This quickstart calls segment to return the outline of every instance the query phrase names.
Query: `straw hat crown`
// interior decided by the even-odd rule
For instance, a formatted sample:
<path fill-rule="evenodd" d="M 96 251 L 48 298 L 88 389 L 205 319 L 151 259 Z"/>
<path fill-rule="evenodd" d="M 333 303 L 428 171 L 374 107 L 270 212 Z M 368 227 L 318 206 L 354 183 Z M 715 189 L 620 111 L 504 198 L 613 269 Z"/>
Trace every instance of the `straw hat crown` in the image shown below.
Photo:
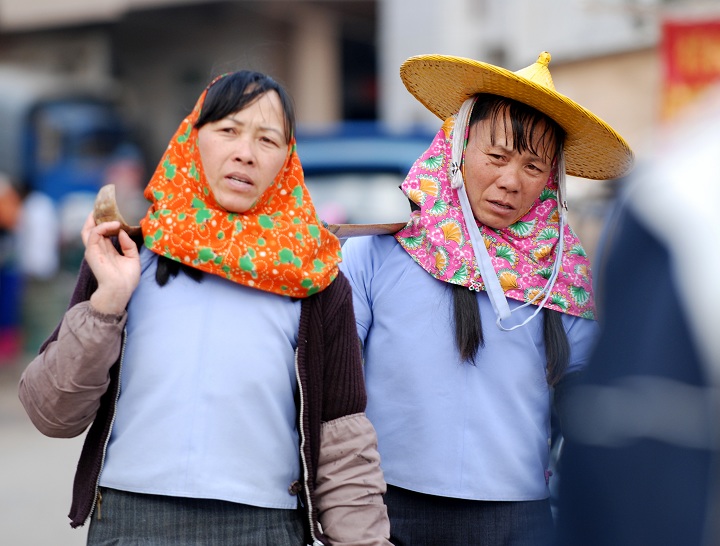
<path fill-rule="evenodd" d="M 572 100 L 556 91 L 548 66 L 551 59 L 550 53 L 542 52 L 535 63 L 516 72 L 483 62 L 461 57 L 431 54 L 411 57 L 402 64 L 400 70 L 401 79 L 410 93 L 443 121 L 458 112 L 464 101 L 477 93 L 489 93 L 513 99 L 533 107 L 557 122 L 566 131 L 565 148 L 566 172 L 570 175 L 601 180 L 616 178 L 628 173 L 634 161 L 634 155 L 629 145 L 615 130 L 598 117 Z"/>
<path fill-rule="evenodd" d="M 555 90 L 555 87 L 548 66 L 551 60 L 551 55 L 547 52 L 542 52 L 538 57 L 537 61 L 527 67 L 515 72 L 518 75 L 550 89 Z"/>

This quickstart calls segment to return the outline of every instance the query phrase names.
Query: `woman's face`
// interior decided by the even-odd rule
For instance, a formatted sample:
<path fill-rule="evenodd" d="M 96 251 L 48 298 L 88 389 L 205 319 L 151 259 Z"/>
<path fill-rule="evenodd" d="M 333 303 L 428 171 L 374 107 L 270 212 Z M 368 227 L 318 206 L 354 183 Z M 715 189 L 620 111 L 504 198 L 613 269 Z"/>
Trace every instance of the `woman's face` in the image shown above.
<path fill-rule="evenodd" d="M 217 203 L 230 212 L 242 213 L 248 211 L 272 183 L 284 164 L 287 153 L 288 138 L 285 132 L 285 120 L 280 99 L 275 91 L 269 91 L 243 109 L 217 121 L 203 125 L 198 131 L 198 145 L 205 176 Z"/>
<path fill-rule="evenodd" d="M 497 118 L 493 134 L 492 123 L 490 119 L 480 121 L 470 128 L 464 163 L 464 175 L 467 194 L 475 217 L 482 224 L 495 229 L 504 229 L 525 215 L 543 190 L 551 172 L 551 163 L 555 153 L 549 137 L 540 143 L 538 136 L 533 147 L 542 155 L 538 156 L 526 149 L 521 153 L 516 150 L 512 139 L 511 123 L 507 111 Z M 540 126 L 536 134 L 542 134 L 544 127 Z"/>

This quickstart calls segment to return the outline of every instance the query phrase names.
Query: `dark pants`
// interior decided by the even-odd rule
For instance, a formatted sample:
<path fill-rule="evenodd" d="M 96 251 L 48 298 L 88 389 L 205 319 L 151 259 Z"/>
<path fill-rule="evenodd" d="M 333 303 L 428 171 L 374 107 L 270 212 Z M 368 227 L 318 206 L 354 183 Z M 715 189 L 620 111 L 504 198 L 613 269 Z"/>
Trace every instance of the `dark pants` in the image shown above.
<path fill-rule="evenodd" d="M 87 544 L 93 546 L 207 546 L 223 545 L 244 546 L 303 546 L 303 514 L 298 510 L 270 509 L 217 500 L 185 498 L 132 493 L 102 488 L 102 506 L 95 510 L 90 525 Z"/>
<path fill-rule="evenodd" d="M 475 501 L 421 494 L 389 485 L 385 498 L 391 525 L 391 542 L 397 546 L 512 546 L 551 546 L 554 542 L 554 527 L 549 500 L 515 502 Z"/>

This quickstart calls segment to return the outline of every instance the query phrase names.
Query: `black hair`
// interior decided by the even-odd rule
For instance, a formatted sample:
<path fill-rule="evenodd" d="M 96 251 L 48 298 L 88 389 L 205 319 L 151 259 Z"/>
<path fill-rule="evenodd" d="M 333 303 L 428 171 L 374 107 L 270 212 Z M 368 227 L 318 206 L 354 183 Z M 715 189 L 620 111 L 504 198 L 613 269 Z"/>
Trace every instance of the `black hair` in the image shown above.
<path fill-rule="evenodd" d="M 540 157 L 540 150 L 536 149 L 537 144 L 546 142 L 549 137 L 555 153 L 560 150 L 565 138 L 565 131 L 552 119 L 531 107 L 510 99 L 490 94 L 478 94 L 469 122 L 470 128 L 480 121 L 490 120 L 493 136 L 496 124 L 502 121 L 506 112 L 510 120 L 514 148 L 520 152 L 529 151 Z M 450 283 L 453 302 L 453 318 L 455 334 L 455 342 L 462 361 L 475 365 L 479 349 L 484 346 L 484 337 L 480 313 L 475 293 L 466 287 Z M 568 339 L 559 312 L 546 308 L 542 310 L 543 326 L 543 334 L 547 365 L 546 379 L 549 385 L 554 386 L 562 377 L 569 364 L 570 349 Z"/>
<path fill-rule="evenodd" d="M 484 346 L 483 328 L 475 292 L 461 285 L 450 284 L 453 302 L 453 316 L 456 346 L 460 354 L 462 361 L 475 365 L 479 349 Z M 546 378 L 549 385 L 554 386 L 562 378 L 569 364 L 570 348 L 568 339 L 562 321 L 561 313 L 552 309 L 544 308 L 540 315 L 543 321 L 543 337 L 544 341 L 547 367 Z"/>
<path fill-rule="evenodd" d="M 162 255 L 158 255 L 156 272 L 155 277 L 156 281 L 159 286 L 164 286 L 172 278 L 176 277 L 179 273 L 181 271 L 189 277 L 197 282 L 201 281 L 203 277 L 203 271 L 177 261 Z"/>
<path fill-rule="evenodd" d="M 546 308 L 543 310 L 544 318 L 544 337 L 547 365 L 547 381 L 551 386 L 555 386 L 562 378 L 569 364 L 570 352 L 570 348 L 568 338 L 562 323 L 562 315 L 560 312 Z"/>
<path fill-rule="evenodd" d="M 462 360 L 474 364 L 479 348 L 484 347 L 484 338 L 477 300 L 474 291 L 460 285 L 450 284 L 453 302 L 453 317 L 456 345 Z"/>
<path fill-rule="evenodd" d="M 285 121 L 285 132 L 288 142 L 295 133 L 295 117 L 293 101 L 287 91 L 272 78 L 260 72 L 243 70 L 224 75 L 209 87 L 199 116 L 194 128 L 198 129 L 209 123 L 217 121 L 243 109 L 268 92 L 275 91 L 279 96 L 283 110 Z"/>
<path fill-rule="evenodd" d="M 470 128 L 481 121 L 490 120 L 492 144 L 494 145 L 495 129 L 498 123 L 505 123 L 505 113 L 507 113 L 510 120 L 513 146 L 519 152 L 529 151 L 537 156 L 541 156 L 541 150 L 537 149 L 538 144 L 549 141 L 554 146 L 547 148 L 555 154 L 560 150 L 566 136 L 565 132 L 560 125 L 548 116 L 525 104 L 508 98 L 490 94 L 478 94 L 469 121 Z M 504 133 L 508 134 L 508 129 L 506 125 Z"/>

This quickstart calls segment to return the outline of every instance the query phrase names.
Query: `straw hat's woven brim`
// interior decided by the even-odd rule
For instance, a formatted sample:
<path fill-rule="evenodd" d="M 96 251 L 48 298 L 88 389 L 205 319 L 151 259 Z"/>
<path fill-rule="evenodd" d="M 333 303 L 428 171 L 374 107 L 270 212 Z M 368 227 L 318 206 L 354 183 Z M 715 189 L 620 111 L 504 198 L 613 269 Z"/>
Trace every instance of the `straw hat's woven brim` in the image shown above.
<path fill-rule="evenodd" d="M 400 74 L 403 82 L 412 95 L 443 121 L 458 112 L 464 100 L 478 93 L 489 93 L 513 99 L 533 107 L 553 119 L 566 131 L 565 156 L 567 174 L 592 179 L 603 180 L 617 178 L 627 173 L 633 164 L 633 152 L 624 139 L 602 120 L 570 99 L 552 89 L 497 66 L 462 57 L 438 55 L 420 55 L 408 59 L 401 65 Z"/>

